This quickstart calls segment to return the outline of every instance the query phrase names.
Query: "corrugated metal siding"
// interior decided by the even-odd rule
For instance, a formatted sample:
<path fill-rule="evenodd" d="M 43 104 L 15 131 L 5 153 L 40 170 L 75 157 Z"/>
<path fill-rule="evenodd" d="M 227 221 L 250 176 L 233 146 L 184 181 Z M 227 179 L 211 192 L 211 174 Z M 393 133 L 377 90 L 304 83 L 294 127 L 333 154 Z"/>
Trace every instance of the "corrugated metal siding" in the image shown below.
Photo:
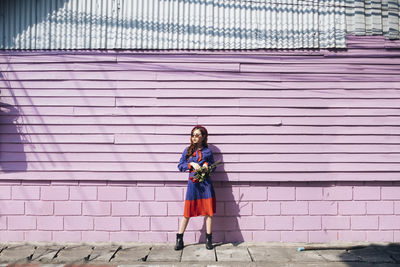
<path fill-rule="evenodd" d="M 311 1 L 289 0 L 249 1 L 237 0 L 87 0 L 2 0 L 0 4 L 2 15 L 1 31 L 3 36 L 0 48 L 5 49 L 112 49 L 116 48 L 131 49 L 246 49 L 269 48 L 322 48 L 345 47 L 345 0 L 318 0 Z"/>
<path fill-rule="evenodd" d="M 0 162 L 2 179 L 158 180 L 186 180 L 186 174 L 177 173 L 177 163 L 181 152 L 189 141 L 189 132 L 194 124 L 204 124 L 211 134 L 209 140 L 216 157 L 226 162 L 214 179 L 237 181 L 340 180 L 398 180 L 400 169 L 400 130 L 399 125 L 400 107 L 400 53 L 398 49 L 382 49 L 386 42 L 382 37 L 352 38 L 348 43 L 357 45 L 347 51 L 265 52 L 187 52 L 183 53 L 105 52 L 98 51 L 86 52 L 43 52 L 3 51 L 0 58 L 2 103 L 1 113 Z M 364 43 L 366 50 L 359 47 Z"/>
<path fill-rule="evenodd" d="M 400 23 L 399 14 L 399 5 L 400 1 L 396 0 L 388 0 L 376 1 L 370 0 L 366 1 L 362 0 L 346 0 L 346 29 L 348 34 L 363 35 L 383 35 L 390 39 L 400 39 L 399 28 Z"/>

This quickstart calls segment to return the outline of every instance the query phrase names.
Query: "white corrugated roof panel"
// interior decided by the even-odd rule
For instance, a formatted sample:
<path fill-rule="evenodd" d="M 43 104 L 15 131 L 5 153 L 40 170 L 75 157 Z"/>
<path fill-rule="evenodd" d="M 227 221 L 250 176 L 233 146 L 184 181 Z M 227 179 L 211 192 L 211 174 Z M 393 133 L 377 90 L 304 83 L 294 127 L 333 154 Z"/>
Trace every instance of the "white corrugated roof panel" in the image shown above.
<path fill-rule="evenodd" d="M 1 49 L 259 49 L 266 48 L 287 49 L 310 48 L 345 48 L 345 34 L 368 35 L 384 34 L 390 39 L 399 38 L 399 4 L 397 0 L 370 1 L 350 0 L 196 0 L 39 0 L 35 1 L 25 0 L 0 0 L 1 20 L 0 33 L 2 37 L 0 45 Z"/>

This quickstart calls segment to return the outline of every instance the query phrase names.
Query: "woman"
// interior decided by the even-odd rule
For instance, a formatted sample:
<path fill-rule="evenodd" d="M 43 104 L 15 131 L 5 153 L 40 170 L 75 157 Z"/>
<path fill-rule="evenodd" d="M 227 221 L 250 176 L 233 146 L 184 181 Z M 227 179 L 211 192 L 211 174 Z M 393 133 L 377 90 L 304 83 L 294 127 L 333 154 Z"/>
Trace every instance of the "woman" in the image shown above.
<path fill-rule="evenodd" d="M 189 171 L 189 177 L 184 210 L 184 216 L 181 222 L 180 228 L 177 236 L 175 250 L 181 250 L 184 246 L 183 239 L 183 235 L 190 218 L 191 217 L 202 216 L 206 216 L 206 249 L 213 249 L 212 240 L 212 219 L 216 209 L 216 201 L 214 189 L 211 180 L 207 179 L 202 182 L 201 183 L 193 179 L 195 172 L 205 165 L 208 169 L 208 166 L 214 163 L 213 155 L 207 144 L 208 133 L 205 127 L 198 125 L 196 125 L 191 132 L 190 146 L 185 148 L 182 154 L 178 167 L 181 172 Z"/>

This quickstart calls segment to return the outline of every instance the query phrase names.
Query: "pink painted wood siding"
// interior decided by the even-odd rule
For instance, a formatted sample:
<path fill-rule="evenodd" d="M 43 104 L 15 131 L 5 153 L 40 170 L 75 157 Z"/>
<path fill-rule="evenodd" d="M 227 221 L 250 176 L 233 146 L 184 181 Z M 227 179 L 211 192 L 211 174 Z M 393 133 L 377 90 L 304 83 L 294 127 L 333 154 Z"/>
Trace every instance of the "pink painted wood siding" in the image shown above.
<path fill-rule="evenodd" d="M 210 133 L 209 141 L 217 159 L 222 159 L 225 164 L 215 176 L 215 180 L 246 181 L 288 181 L 399 180 L 400 166 L 400 51 L 396 42 L 391 43 L 380 37 L 350 37 L 348 50 L 330 51 L 325 50 L 295 51 L 194 51 L 180 52 L 108 51 L 0 51 L 1 122 L 0 149 L 1 179 L 96 180 L 142 180 L 175 181 L 186 179 L 186 174 L 178 173 L 176 166 L 181 152 L 188 143 L 190 129 L 196 124 L 206 125 Z"/>

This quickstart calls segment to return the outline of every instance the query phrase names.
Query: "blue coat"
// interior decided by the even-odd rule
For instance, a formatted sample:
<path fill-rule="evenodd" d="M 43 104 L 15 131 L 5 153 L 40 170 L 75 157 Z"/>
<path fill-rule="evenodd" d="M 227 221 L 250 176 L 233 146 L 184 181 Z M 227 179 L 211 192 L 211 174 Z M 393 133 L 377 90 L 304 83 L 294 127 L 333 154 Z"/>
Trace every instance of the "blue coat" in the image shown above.
<path fill-rule="evenodd" d="M 214 163 L 213 155 L 211 151 L 208 147 L 204 147 L 200 150 L 195 151 L 186 161 L 186 156 L 188 147 L 184 149 L 178 165 L 179 171 L 184 172 L 189 171 L 189 177 L 188 184 L 185 201 L 184 214 L 185 217 L 193 217 L 201 215 L 206 215 L 213 216 L 216 211 L 216 201 L 215 192 L 212 183 L 211 179 L 207 179 L 200 183 L 192 181 L 195 172 L 193 168 L 188 164 L 191 162 L 195 162 L 202 166 L 207 163 L 209 166 Z"/>
<path fill-rule="evenodd" d="M 190 162 L 195 162 L 199 164 L 202 167 L 205 162 L 209 166 L 214 163 L 214 160 L 212 152 L 208 147 L 204 147 L 200 150 L 195 151 L 193 155 L 191 155 L 186 161 L 186 156 L 188 148 L 187 146 L 182 153 L 178 166 L 179 171 L 184 172 L 188 171 L 190 172 L 189 177 L 193 177 L 194 173 L 194 169 L 190 166 L 189 165 Z"/>

